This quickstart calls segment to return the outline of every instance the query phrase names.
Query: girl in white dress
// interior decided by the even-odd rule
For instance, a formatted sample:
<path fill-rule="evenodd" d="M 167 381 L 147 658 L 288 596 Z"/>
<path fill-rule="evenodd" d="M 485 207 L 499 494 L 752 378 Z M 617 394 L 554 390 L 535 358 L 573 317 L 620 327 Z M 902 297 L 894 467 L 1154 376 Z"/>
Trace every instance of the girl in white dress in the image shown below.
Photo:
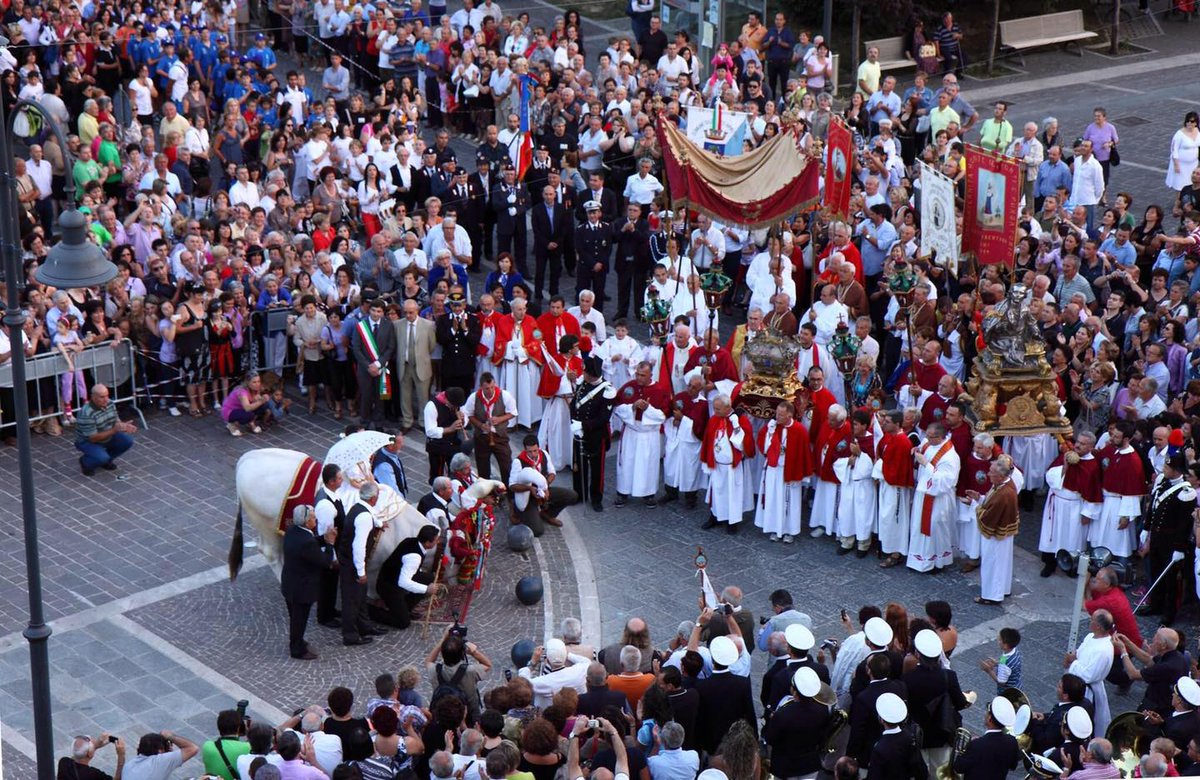
<path fill-rule="evenodd" d="M 1189 111 L 1185 117 L 1183 127 L 1175 133 L 1171 143 L 1170 157 L 1165 185 L 1178 192 L 1191 183 L 1191 174 L 1197 166 L 1200 152 L 1200 116 L 1194 111 Z"/>

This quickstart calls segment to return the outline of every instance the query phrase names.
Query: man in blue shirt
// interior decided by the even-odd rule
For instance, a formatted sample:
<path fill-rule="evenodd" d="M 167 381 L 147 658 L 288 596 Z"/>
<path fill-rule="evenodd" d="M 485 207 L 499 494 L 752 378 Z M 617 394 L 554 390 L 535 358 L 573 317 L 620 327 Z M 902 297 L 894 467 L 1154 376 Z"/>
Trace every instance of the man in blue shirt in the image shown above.
<path fill-rule="evenodd" d="M 1187 266 L 1195 267 L 1195 262 L 1190 263 L 1186 262 L 1188 257 L 1181 244 L 1168 243 L 1159 251 L 1151 271 L 1164 270 L 1168 272 L 1167 286 L 1184 277 L 1191 269 Z M 1189 295 L 1200 290 L 1200 274 L 1193 274 L 1191 278 Z"/>
<path fill-rule="evenodd" d="M 787 95 L 787 83 L 793 49 L 796 41 L 794 33 L 787 27 L 785 14 L 778 12 L 775 16 L 775 25 L 767 34 L 763 41 L 767 64 L 767 87 L 773 100 L 780 101 Z"/>
<path fill-rule="evenodd" d="M 869 97 L 867 103 L 872 133 L 877 135 L 880 122 L 886 119 L 893 119 L 901 112 L 901 100 L 899 95 L 895 92 L 896 80 L 894 76 L 888 75 L 883 80 L 880 89 Z"/>
<path fill-rule="evenodd" d="M 863 272 L 868 288 L 882 275 L 884 264 L 891 247 L 898 239 L 898 234 L 891 222 L 892 211 L 889 205 L 885 203 L 871 206 L 868 212 L 868 219 L 859 224 L 857 232 L 862 238 L 860 250 L 863 266 Z"/>
<path fill-rule="evenodd" d="M 255 63 L 258 67 L 259 71 L 265 74 L 271 72 L 276 68 L 277 60 L 275 53 L 267 45 L 266 36 L 262 32 L 255 35 L 255 46 L 246 54 L 246 58 Z"/>
<path fill-rule="evenodd" d="M 1060 188 L 1064 189 L 1069 193 L 1072 182 L 1072 174 L 1070 169 L 1062 159 L 1061 149 L 1057 146 L 1052 146 L 1047 151 L 1046 159 L 1039 165 L 1035 188 L 1034 210 L 1039 212 L 1042 208 L 1046 197 L 1050 195 L 1057 195 Z"/>
<path fill-rule="evenodd" d="M 1116 263 L 1126 268 L 1135 265 L 1137 253 L 1130 239 L 1131 230 L 1128 225 L 1121 225 L 1116 230 L 1114 235 L 1106 239 L 1099 247 L 1099 253 L 1112 263 Z"/>

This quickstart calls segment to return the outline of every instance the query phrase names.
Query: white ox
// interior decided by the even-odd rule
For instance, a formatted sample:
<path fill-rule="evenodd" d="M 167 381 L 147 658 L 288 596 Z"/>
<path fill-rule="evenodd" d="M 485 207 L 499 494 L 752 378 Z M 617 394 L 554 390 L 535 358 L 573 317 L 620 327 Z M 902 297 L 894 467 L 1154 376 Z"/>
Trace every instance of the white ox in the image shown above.
<path fill-rule="evenodd" d="M 278 577 L 282 568 L 282 536 L 278 531 L 278 519 L 298 468 L 307 456 L 302 452 L 278 448 L 263 448 L 246 453 L 239 458 L 236 469 L 236 483 L 238 507 L 229 557 L 230 577 L 235 579 L 242 565 L 244 551 L 243 536 L 243 515 L 257 532 L 259 540 L 258 548 Z M 430 523 L 415 507 L 386 485 L 379 484 L 380 496 L 374 511 L 379 521 L 385 524 L 367 564 L 368 598 L 375 598 L 375 580 L 381 565 L 403 540 L 416 535 L 421 526 Z M 348 509 L 353 500 L 355 488 L 347 486 L 342 493 L 350 499 L 343 501 Z M 348 482 L 359 482 L 356 474 L 348 474 Z"/>

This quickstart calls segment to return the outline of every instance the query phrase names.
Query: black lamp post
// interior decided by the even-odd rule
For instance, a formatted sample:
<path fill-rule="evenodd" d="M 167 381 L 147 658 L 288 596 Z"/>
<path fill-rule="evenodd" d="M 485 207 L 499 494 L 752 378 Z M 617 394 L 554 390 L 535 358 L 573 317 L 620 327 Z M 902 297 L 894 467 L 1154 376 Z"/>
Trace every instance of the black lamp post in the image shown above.
<path fill-rule="evenodd" d="M 0 249 L 7 294 L 3 319 L 10 339 L 16 431 L 29 605 L 29 623 L 23 634 L 29 643 L 37 771 L 38 780 L 54 780 L 56 774 L 51 713 L 50 676 L 48 646 L 51 628 L 45 623 L 41 581 L 23 329 L 27 316 L 21 305 L 20 292 L 24 285 L 18 213 L 17 182 L 13 173 L 14 157 L 11 143 L 13 115 L 4 116 L 2 137 L 0 141 L 0 175 L 4 180 L 0 190 Z M 61 288 L 76 288 L 102 284 L 112 279 L 118 272 L 100 247 L 86 238 L 86 219 L 74 206 L 74 197 L 69 195 L 70 208 L 59 216 L 62 241 L 51 249 L 46 264 L 36 271 L 38 282 Z M 17 101 L 16 108 L 36 112 L 55 135 L 62 150 L 68 173 L 68 189 L 70 193 L 72 160 L 62 132 L 52 117 L 38 104 L 23 99 Z"/>

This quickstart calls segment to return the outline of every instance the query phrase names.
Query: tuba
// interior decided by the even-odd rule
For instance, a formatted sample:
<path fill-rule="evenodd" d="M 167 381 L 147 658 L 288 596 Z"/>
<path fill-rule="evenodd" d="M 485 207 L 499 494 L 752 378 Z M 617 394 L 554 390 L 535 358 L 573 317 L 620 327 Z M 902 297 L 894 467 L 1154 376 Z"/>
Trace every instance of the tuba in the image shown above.
<path fill-rule="evenodd" d="M 1032 717 L 1032 709 L 1027 695 L 1018 688 L 1009 687 L 1001 692 L 1000 696 L 1010 701 L 1016 713 L 1016 722 L 1009 732 L 1018 739 L 1018 743 L 1022 751 L 1028 751 L 1032 744 L 1032 736 L 1027 733 Z"/>
<path fill-rule="evenodd" d="M 953 765 L 958 755 L 964 752 L 974 736 L 970 730 L 960 726 L 955 733 L 949 761 L 936 769 L 936 780 L 960 780 L 959 776 L 953 771 Z"/>
<path fill-rule="evenodd" d="M 1142 713 L 1131 711 L 1122 713 L 1114 717 L 1105 732 L 1105 738 L 1112 743 L 1114 757 L 1113 762 L 1122 772 L 1122 777 L 1131 777 L 1133 769 L 1137 767 L 1141 755 L 1148 752 L 1152 735 L 1148 734 Z"/>

